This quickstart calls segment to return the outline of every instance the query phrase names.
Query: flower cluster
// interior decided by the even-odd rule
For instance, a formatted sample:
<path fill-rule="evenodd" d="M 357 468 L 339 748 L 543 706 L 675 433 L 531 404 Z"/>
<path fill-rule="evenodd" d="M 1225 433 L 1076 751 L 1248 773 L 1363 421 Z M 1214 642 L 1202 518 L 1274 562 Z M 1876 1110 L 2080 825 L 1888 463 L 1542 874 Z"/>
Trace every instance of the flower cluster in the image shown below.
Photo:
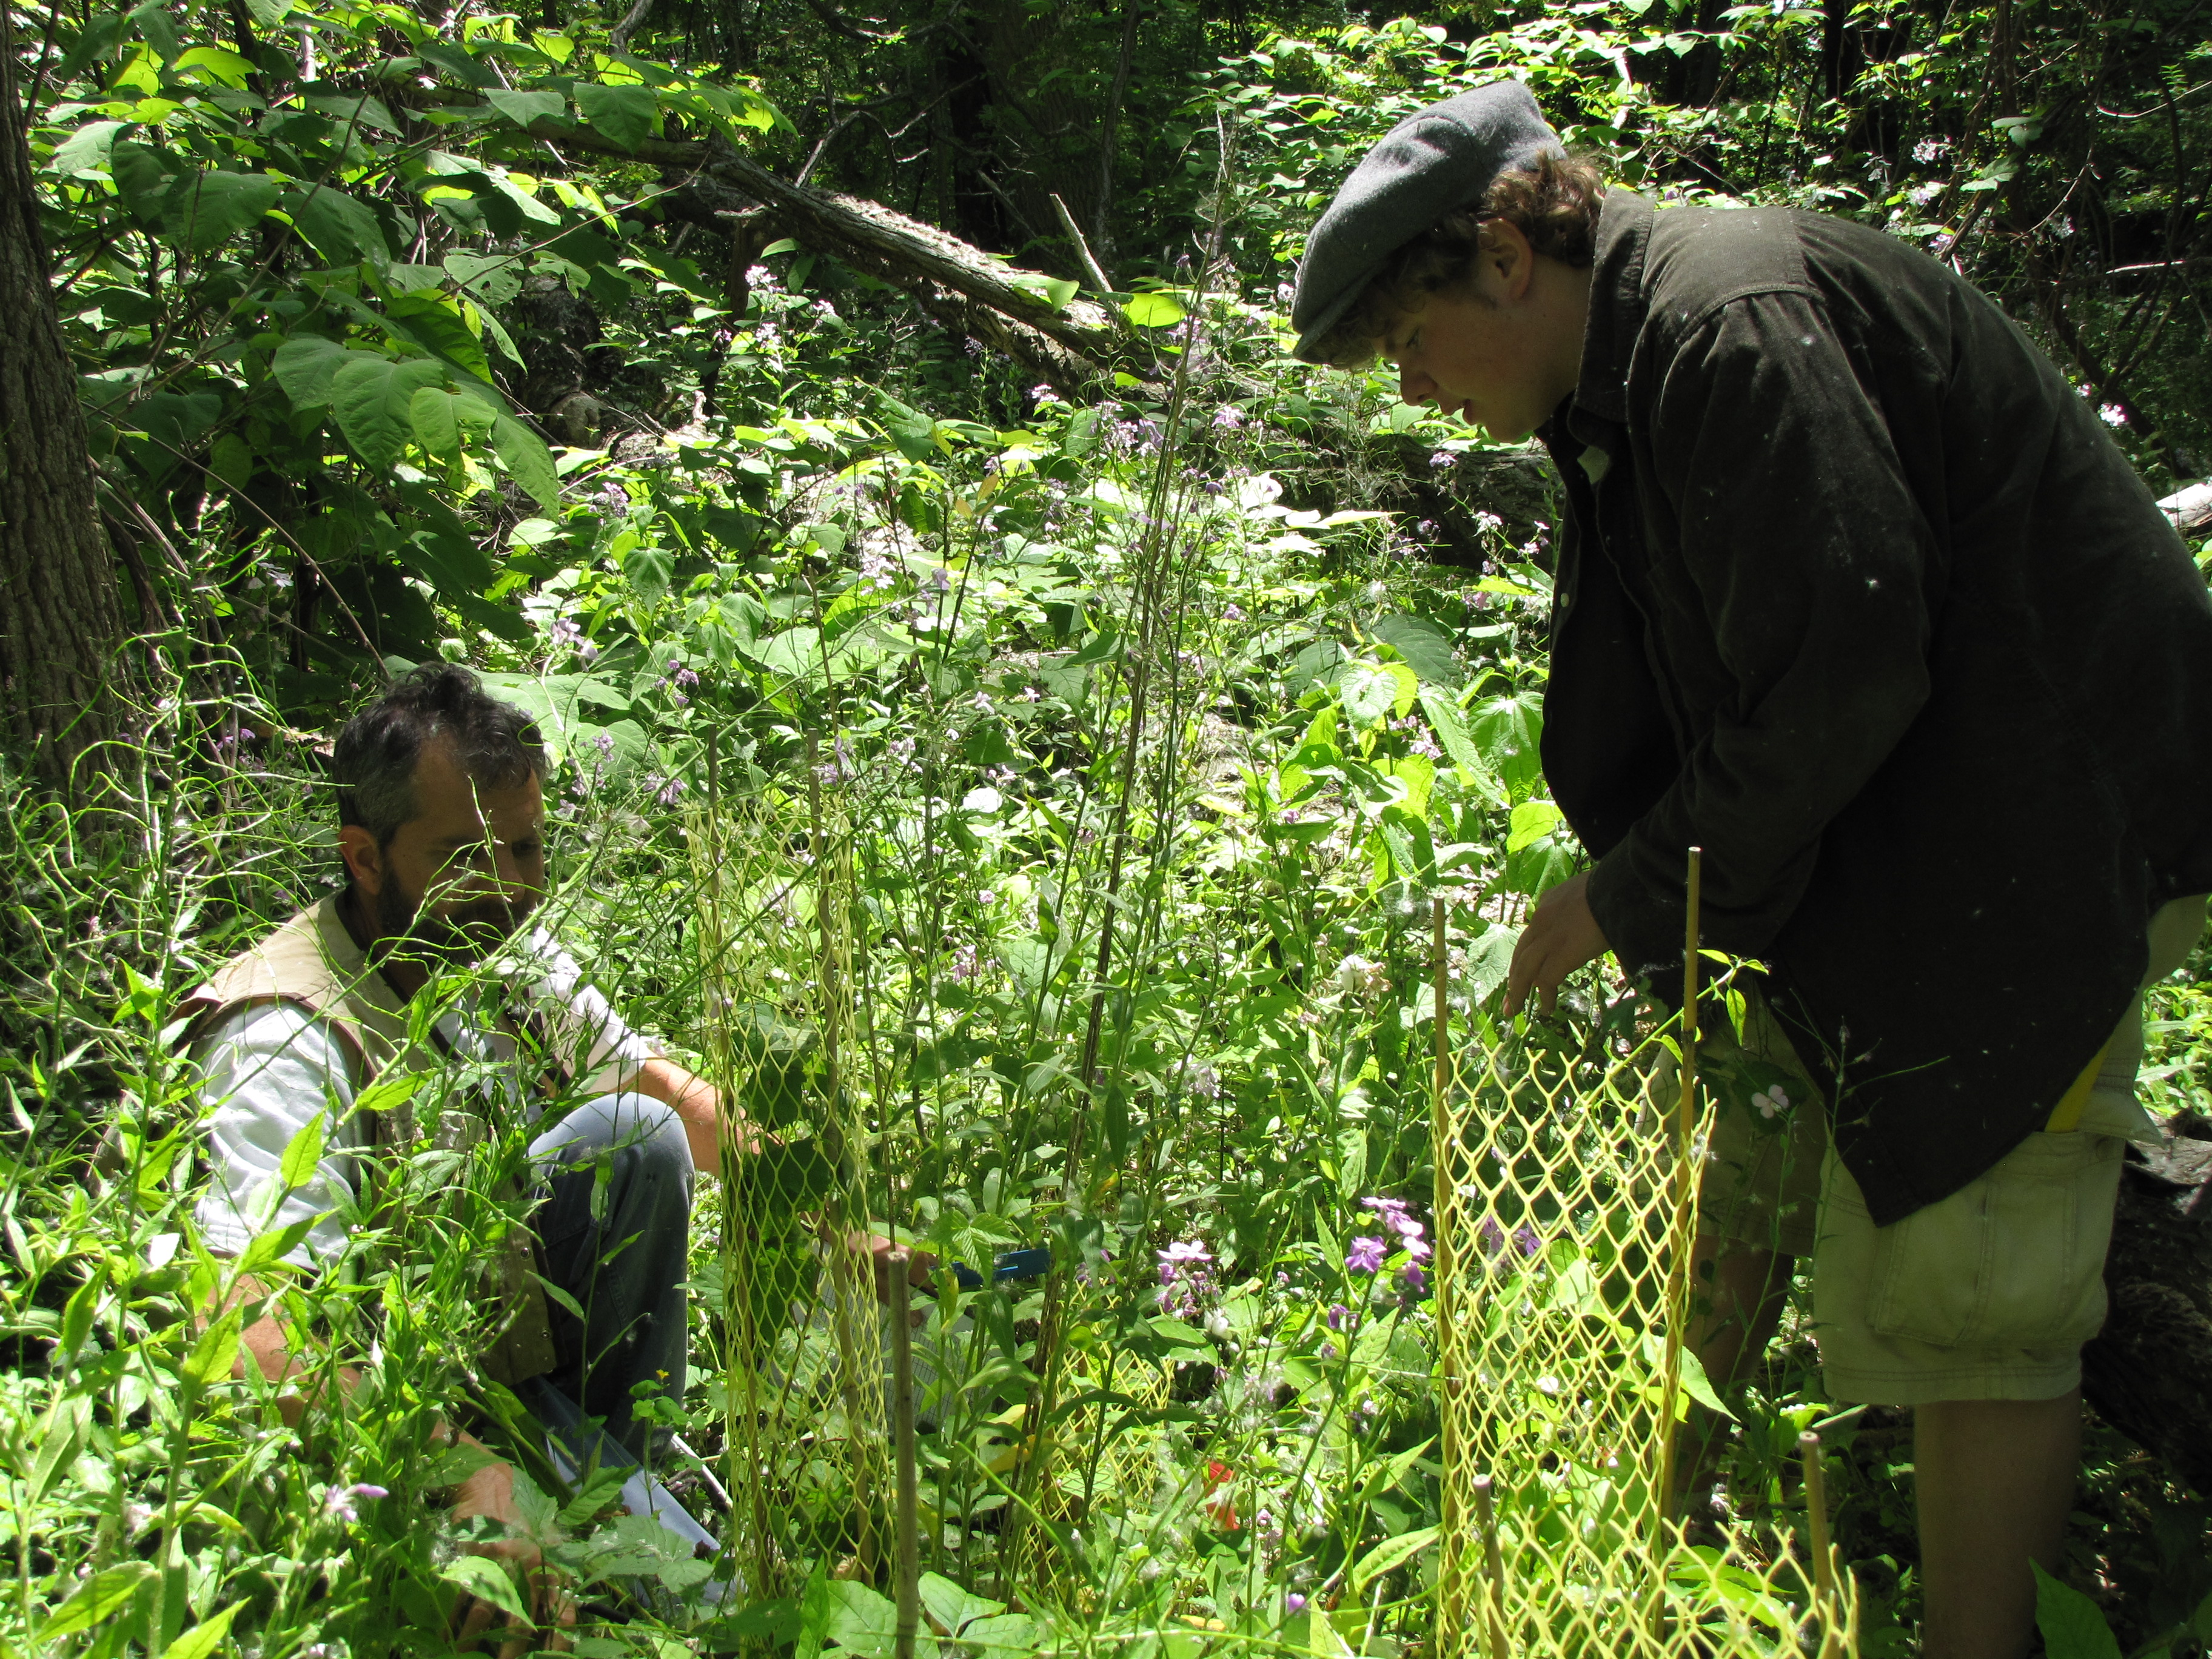
<path fill-rule="evenodd" d="M 1381 965 L 1355 954 L 1345 957 L 1338 966 L 1339 988 L 1344 995 L 1364 999 L 1374 999 L 1388 989 L 1389 981 Z"/>
<path fill-rule="evenodd" d="M 1165 1250 L 1157 1252 L 1161 1289 L 1158 1297 L 1162 1310 L 1175 1317 L 1188 1317 L 1197 1312 L 1200 1297 L 1211 1294 L 1215 1288 L 1209 1269 L 1214 1260 L 1201 1241 L 1174 1242 Z"/>
<path fill-rule="evenodd" d="M 388 1491 L 381 1486 L 368 1483 L 356 1483 L 347 1486 L 331 1486 L 326 1491 L 323 1507 L 325 1515 L 348 1525 L 359 1520 L 356 1500 L 375 1500 L 389 1496 Z"/>
<path fill-rule="evenodd" d="M 1194 1097 L 1210 1101 L 1219 1098 L 1221 1089 L 1218 1075 L 1210 1065 L 1194 1063 L 1186 1059 L 1178 1065 L 1177 1077 L 1183 1088 Z"/>
<path fill-rule="evenodd" d="M 1360 1200 L 1363 1207 L 1374 1212 L 1408 1259 L 1399 1277 L 1407 1294 L 1418 1296 L 1426 1288 L 1423 1266 L 1432 1255 L 1431 1247 L 1425 1236 L 1425 1225 L 1411 1215 L 1405 1200 L 1371 1195 Z M 1346 1266 L 1349 1270 L 1371 1273 L 1379 1271 L 1387 1251 L 1383 1239 L 1362 1237 L 1353 1239 L 1355 1253 L 1360 1246 L 1372 1246 L 1372 1266 L 1355 1266 L 1352 1254 L 1347 1253 Z M 1370 1252 L 1360 1252 L 1364 1259 Z"/>

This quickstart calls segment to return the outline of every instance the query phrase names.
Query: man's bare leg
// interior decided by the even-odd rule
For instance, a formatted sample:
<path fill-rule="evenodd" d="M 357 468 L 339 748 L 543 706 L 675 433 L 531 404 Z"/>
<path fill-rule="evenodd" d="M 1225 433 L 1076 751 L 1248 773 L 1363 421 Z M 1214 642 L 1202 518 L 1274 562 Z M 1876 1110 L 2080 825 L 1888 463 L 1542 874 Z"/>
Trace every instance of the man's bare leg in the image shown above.
<path fill-rule="evenodd" d="M 1687 1340 L 1716 1389 L 1723 1390 L 1741 1378 L 1765 1352 L 1786 1305 L 1795 1257 L 1701 1236 L 1694 1241 L 1691 1263 L 1692 1316 Z M 1678 1462 L 1676 1498 L 1695 1493 L 1711 1480 L 1725 1422 L 1704 1407 L 1693 1407 Z"/>
<path fill-rule="evenodd" d="M 2081 1395 L 2078 1390 L 2052 1400 L 1950 1401 L 1915 1408 L 1916 1488 L 1924 1599 L 1923 1659 L 2019 1659 L 2027 1652 L 2034 1627 L 2034 1584 L 2029 1560 L 2057 1572 L 2077 1476 L 2081 1442 Z"/>

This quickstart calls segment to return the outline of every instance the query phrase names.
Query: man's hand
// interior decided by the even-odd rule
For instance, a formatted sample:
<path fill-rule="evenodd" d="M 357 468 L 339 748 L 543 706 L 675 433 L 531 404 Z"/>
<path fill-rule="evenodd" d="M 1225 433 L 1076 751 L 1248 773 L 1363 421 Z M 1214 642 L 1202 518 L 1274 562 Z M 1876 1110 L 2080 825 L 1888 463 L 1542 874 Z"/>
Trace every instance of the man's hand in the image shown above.
<path fill-rule="evenodd" d="M 495 1639 L 498 1659 L 519 1659 L 538 1650 L 565 1650 L 568 1644 L 565 1632 L 575 1621 L 575 1607 L 561 1586 L 559 1573 L 545 1565 L 538 1545 L 524 1535 L 524 1519 L 514 1499 L 512 1466 L 497 1461 L 478 1468 L 457 1487 L 450 1514 L 456 1522 L 479 1515 L 502 1523 L 513 1535 L 502 1540 L 471 1547 L 472 1552 L 490 1558 L 504 1570 L 519 1570 L 532 1621 L 526 1625 L 479 1598 L 463 1592 L 453 1609 L 449 1624 L 457 1651 L 473 1652 L 486 1638 Z"/>
<path fill-rule="evenodd" d="M 1586 870 L 1546 891 L 1539 899 L 1516 944 L 1510 970 L 1504 1012 L 1510 1017 L 1521 1012 L 1532 988 L 1538 994 L 1539 1012 L 1547 1018 L 1553 1012 L 1560 984 L 1569 974 L 1606 953 L 1610 948 L 1590 909 L 1586 895 L 1590 872 Z"/>

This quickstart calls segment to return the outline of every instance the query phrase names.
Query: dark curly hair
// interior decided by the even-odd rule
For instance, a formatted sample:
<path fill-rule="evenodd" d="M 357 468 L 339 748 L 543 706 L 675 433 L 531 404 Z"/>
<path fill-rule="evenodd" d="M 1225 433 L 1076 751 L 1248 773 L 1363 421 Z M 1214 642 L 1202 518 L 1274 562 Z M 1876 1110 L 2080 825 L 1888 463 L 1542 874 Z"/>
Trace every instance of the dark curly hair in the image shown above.
<path fill-rule="evenodd" d="M 1516 225 L 1527 236 L 1534 252 L 1577 269 L 1589 267 L 1594 256 L 1595 235 L 1604 187 L 1599 167 L 1587 159 L 1546 154 L 1532 167 L 1500 173 L 1474 206 L 1455 210 L 1398 250 L 1364 289 L 1319 347 L 1318 356 L 1340 368 L 1360 368 L 1374 360 L 1395 322 L 1421 309 L 1432 294 L 1465 283 L 1475 262 L 1481 225 L 1500 218 Z"/>
<path fill-rule="evenodd" d="M 505 788 L 546 774 L 550 762 L 537 725 L 522 709 L 490 696 L 471 670 L 450 663 L 422 664 L 396 680 L 380 698 L 352 716 L 334 744 L 332 764 L 341 825 L 358 825 L 371 833 L 380 848 L 388 848 L 399 829 L 419 814 L 412 778 L 422 751 L 433 737 L 451 743 L 465 771 L 480 787 Z"/>

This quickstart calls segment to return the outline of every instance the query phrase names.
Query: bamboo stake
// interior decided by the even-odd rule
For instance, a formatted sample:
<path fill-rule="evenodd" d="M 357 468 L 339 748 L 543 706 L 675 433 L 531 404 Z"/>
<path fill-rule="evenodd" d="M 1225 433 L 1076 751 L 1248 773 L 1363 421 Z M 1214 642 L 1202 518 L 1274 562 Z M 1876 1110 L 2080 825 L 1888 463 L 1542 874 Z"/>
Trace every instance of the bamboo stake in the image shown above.
<path fill-rule="evenodd" d="M 1488 1659 L 1507 1659 L 1508 1652 L 1504 1620 L 1505 1584 L 1502 1553 L 1495 1518 L 1492 1477 L 1486 1474 L 1474 1477 L 1473 1485 L 1484 1547 L 1486 1579 L 1486 1650 Z"/>
<path fill-rule="evenodd" d="M 1687 1311 L 1687 1265 L 1696 1189 L 1693 1146 L 1697 1118 L 1697 1057 L 1702 848 L 1693 846 L 1687 850 L 1685 957 L 1680 1039 L 1680 1099 L 1676 1128 L 1675 1189 L 1666 1312 L 1667 1327 L 1662 1384 L 1661 1455 L 1658 1488 L 1659 1547 L 1664 1549 L 1667 1528 L 1674 1516 L 1680 1349 Z"/>
<path fill-rule="evenodd" d="M 896 1509 L 896 1589 L 895 1659 L 913 1659 L 919 1622 L 918 1579 L 919 1571 L 918 1508 L 914 1378 L 910 1320 L 909 1254 L 905 1249 L 889 1252 L 884 1261 L 890 1277 L 890 1295 L 894 1385 L 892 1422 L 895 1452 Z"/>
<path fill-rule="evenodd" d="M 1441 1496 L 1444 1567 L 1436 1610 L 1440 1647 L 1448 1632 L 1462 1628 L 1466 1595 L 1464 1579 L 1465 1518 L 1457 1486 L 1461 1459 L 1458 1412 L 1462 1386 L 1456 1369 L 1456 1298 L 1450 1247 L 1455 1230 L 1447 1220 L 1455 1212 L 1451 1183 L 1452 1160 L 1446 1152 L 1453 1139 L 1449 1094 L 1450 1077 L 1448 996 L 1447 906 L 1441 894 L 1432 897 L 1432 968 L 1433 1078 L 1431 1131 L 1433 1254 L 1436 1326 L 1441 1371 L 1441 1457 L 1446 1474 Z"/>
<path fill-rule="evenodd" d="M 1824 1659 L 1833 1649 L 1835 1620 L 1838 1611 L 1820 1439 L 1817 1433 L 1808 1430 L 1799 1434 L 1798 1443 L 1802 1466 L 1810 1548 L 1814 1558 L 1814 1610 L 1822 1638 L 1819 1651 Z"/>

